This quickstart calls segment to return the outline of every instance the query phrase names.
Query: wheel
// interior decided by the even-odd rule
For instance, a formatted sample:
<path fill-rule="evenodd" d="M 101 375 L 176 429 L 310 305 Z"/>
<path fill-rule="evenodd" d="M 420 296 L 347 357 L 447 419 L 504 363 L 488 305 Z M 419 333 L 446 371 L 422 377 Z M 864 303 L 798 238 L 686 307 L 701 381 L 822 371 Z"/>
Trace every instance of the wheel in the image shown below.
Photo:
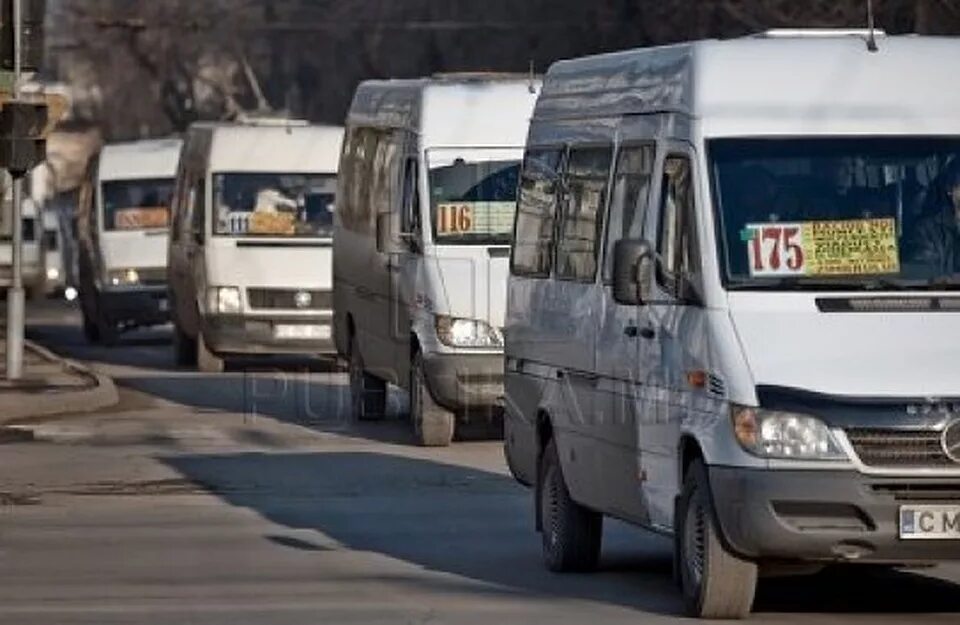
<path fill-rule="evenodd" d="M 387 389 L 385 381 L 368 374 L 365 370 L 357 336 L 352 336 L 349 358 L 349 379 L 351 399 L 351 407 L 352 419 L 360 421 L 369 421 L 380 420 L 385 416 L 386 410 Z"/>
<path fill-rule="evenodd" d="M 679 552 L 676 560 L 680 568 L 679 574 L 686 613 L 692 617 L 718 619 L 742 619 L 748 617 L 751 611 L 756 588 L 758 568 L 754 563 L 740 559 L 726 550 L 720 541 L 705 466 L 698 459 L 689 469 L 678 505 L 675 532 L 675 547 Z"/>
<path fill-rule="evenodd" d="M 87 342 L 91 344 L 97 344 L 100 340 L 99 328 L 96 322 L 90 318 L 86 311 L 86 307 L 81 306 L 82 324 L 84 337 Z"/>
<path fill-rule="evenodd" d="M 431 394 L 423 368 L 423 357 L 418 351 L 414 356 L 410 372 L 410 382 L 409 386 L 410 400 L 410 412 L 415 434 L 419 445 L 427 447 L 440 447 L 449 446 L 453 439 L 455 428 L 455 415 L 437 404 Z"/>
<path fill-rule="evenodd" d="M 225 369 L 224 359 L 211 352 L 207 346 L 204 338 L 201 332 L 196 339 L 196 359 L 198 368 L 201 372 L 208 373 L 222 373 Z"/>
<path fill-rule="evenodd" d="M 119 339 L 119 328 L 116 323 L 112 321 L 102 307 L 99 301 L 97 301 L 96 310 L 96 319 L 95 321 L 99 338 L 99 342 L 106 347 L 112 347 L 116 345 Z"/>
<path fill-rule="evenodd" d="M 198 350 L 197 341 L 183 332 L 178 323 L 174 321 L 174 328 L 173 343 L 175 359 L 175 363 L 179 366 L 196 366 L 198 361 Z"/>
<path fill-rule="evenodd" d="M 541 482 L 537 490 L 542 522 L 542 548 L 544 561 L 548 569 L 555 572 L 588 571 L 595 569 L 599 561 L 602 538 L 603 519 L 602 515 L 577 503 L 571 498 L 565 482 L 555 441 L 550 439 L 541 461 L 540 478 Z"/>

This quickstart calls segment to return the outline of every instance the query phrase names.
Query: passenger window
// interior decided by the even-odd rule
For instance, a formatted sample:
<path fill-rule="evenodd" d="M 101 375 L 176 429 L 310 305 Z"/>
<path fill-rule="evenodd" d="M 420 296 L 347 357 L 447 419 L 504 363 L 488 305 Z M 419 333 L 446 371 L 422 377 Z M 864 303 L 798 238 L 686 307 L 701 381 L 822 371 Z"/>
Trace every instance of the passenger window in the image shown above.
<path fill-rule="evenodd" d="M 402 229 L 404 233 L 420 237 L 422 232 L 421 225 L 419 186 L 419 171 L 417 159 L 410 158 L 405 161 L 404 170 L 402 200 Z"/>
<path fill-rule="evenodd" d="M 657 273 L 657 278 L 660 285 L 673 295 L 679 295 L 680 277 L 690 277 L 695 268 L 695 244 L 694 197 L 692 183 L 692 168 L 689 158 L 682 156 L 670 156 L 665 161 L 661 195 L 660 220 L 658 231 L 658 251 L 661 258 Z"/>
<path fill-rule="evenodd" d="M 196 241 L 202 241 L 205 237 L 205 206 L 206 202 L 205 181 L 202 174 L 197 180 L 191 192 L 191 229 Z"/>
<path fill-rule="evenodd" d="M 622 239 L 639 239 L 643 236 L 642 228 L 646 217 L 656 152 L 653 144 L 640 146 L 622 147 L 619 153 L 611 195 L 606 237 L 603 278 L 605 283 L 613 282 L 613 251 L 615 243 Z"/>
<path fill-rule="evenodd" d="M 557 198 L 560 180 L 559 175 L 563 151 L 559 148 L 547 150 L 529 150 L 526 155 L 520 180 L 511 267 L 513 274 L 534 277 L 545 277 L 550 275 L 553 257 Z"/>
<path fill-rule="evenodd" d="M 572 149 L 568 158 L 566 190 L 562 203 L 562 220 L 557 251 L 556 277 L 590 283 L 595 279 L 598 260 L 599 241 L 602 230 L 602 221 L 606 200 L 612 157 L 612 147 Z"/>

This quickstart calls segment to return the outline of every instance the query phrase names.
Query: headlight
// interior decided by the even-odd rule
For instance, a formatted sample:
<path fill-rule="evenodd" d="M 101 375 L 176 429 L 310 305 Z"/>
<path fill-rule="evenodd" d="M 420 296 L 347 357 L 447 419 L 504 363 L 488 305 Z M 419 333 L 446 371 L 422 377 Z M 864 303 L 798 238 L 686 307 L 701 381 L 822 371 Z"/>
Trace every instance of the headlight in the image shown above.
<path fill-rule="evenodd" d="M 821 421 L 814 417 L 796 413 L 769 411 L 758 408 L 731 405 L 731 413 L 735 434 L 738 441 L 747 451 L 759 456 L 770 458 L 811 460 L 842 460 L 847 458 L 829 428 Z"/>
<path fill-rule="evenodd" d="M 59 279 L 60 273 L 57 268 L 48 268 L 46 272 L 47 280 L 54 281 Z"/>
<path fill-rule="evenodd" d="M 237 314 L 241 312 L 241 300 L 239 288 L 233 287 L 213 287 L 208 290 L 207 295 L 207 311 L 211 313 L 228 314 Z"/>
<path fill-rule="evenodd" d="M 502 335 L 498 329 L 481 320 L 461 319 L 442 316 L 436 316 L 436 333 L 443 344 L 453 347 L 498 348 L 503 346 Z"/>
<path fill-rule="evenodd" d="M 109 283 L 113 286 L 130 286 L 140 284 L 140 277 L 138 271 L 135 269 L 123 269 L 121 270 L 113 270 L 108 273 Z"/>

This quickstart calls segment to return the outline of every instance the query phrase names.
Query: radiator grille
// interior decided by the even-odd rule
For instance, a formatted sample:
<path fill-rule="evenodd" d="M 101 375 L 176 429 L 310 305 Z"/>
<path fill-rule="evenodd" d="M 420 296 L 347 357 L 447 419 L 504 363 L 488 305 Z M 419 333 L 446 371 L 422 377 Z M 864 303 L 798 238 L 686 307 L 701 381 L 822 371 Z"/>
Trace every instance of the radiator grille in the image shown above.
<path fill-rule="evenodd" d="M 263 288 L 254 288 L 247 291 L 250 308 L 259 309 L 315 310 L 328 310 L 332 309 L 333 296 L 332 291 L 326 290 L 269 289 Z M 303 305 L 302 301 L 298 304 L 298 300 L 307 300 L 302 294 L 309 294 L 309 304 Z"/>
<path fill-rule="evenodd" d="M 896 468 L 960 468 L 960 464 L 956 463 L 947 456 L 941 443 L 941 432 L 928 430 L 907 430 L 855 428 L 846 430 L 847 437 L 861 461 L 866 465 L 881 468 L 885 467 Z"/>

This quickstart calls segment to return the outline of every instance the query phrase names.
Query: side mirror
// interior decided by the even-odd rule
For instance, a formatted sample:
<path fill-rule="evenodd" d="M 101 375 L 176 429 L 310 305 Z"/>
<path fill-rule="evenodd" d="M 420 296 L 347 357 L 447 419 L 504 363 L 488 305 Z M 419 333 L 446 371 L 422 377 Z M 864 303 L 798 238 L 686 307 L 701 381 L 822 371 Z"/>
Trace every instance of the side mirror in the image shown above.
<path fill-rule="evenodd" d="M 419 235 L 413 232 L 402 232 L 399 236 L 411 253 L 421 253 L 421 248 L 420 239 Z"/>
<path fill-rule="evenodd" d="M 622 239 L 615 244 L 614 251 L 613 284 L 613 295 L 616 302 L 625 305 L 642 305 L 650 301 L 653 276 L 655 267 L 655 254 L 649 242 L 641 240 Z"/>

